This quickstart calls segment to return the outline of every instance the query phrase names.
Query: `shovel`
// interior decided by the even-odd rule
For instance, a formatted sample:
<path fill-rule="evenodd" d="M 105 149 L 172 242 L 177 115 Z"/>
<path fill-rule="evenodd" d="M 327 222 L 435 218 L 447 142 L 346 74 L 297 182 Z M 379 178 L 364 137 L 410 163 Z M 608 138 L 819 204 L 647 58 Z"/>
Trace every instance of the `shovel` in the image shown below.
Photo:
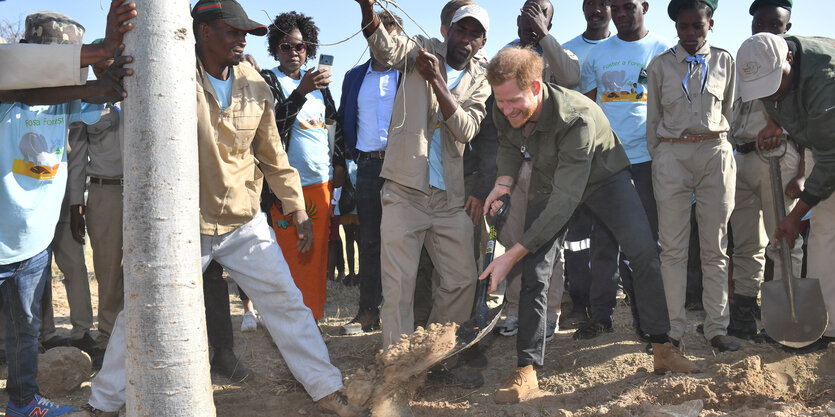
<path fill-rule="evenodd" d="M 820 284 L 818 279 L 798 279 L 792 275 L 790 249 L 784 236 L 779 243 L 782 257 L 782 279 L 762 283 L 762 321 L 768 335 L 781 344 L 793 348 L 802 348 L 818 340 L 823 334 L 826 328 L 828 319 Z M 767 156 L 770 168 L 775 217 L 778 225 L 785 216 L 785 212 L 780 165 L 780 156 Z"/>
<path fill-rule="evenodd" d="M 445 358 L 451 357 L 472 346 L 490 332 L 498 321 L 504 306 L 505 302 L 491 309 L 487 305 L 486 301 L 488 293 L 489 279 L 477 281 L 475 310 L 472 317 L 460 325 L 456 333 L 456 346 Z M 510 200 L 508 193 L 498 199 L 504 203 L 493 216 L 487 216 L 487 222 L 489 226 L 488 239 L 486 246 L 483 266 L 485 270 L 493 260 L 498 234 L 509 210 Z"/>

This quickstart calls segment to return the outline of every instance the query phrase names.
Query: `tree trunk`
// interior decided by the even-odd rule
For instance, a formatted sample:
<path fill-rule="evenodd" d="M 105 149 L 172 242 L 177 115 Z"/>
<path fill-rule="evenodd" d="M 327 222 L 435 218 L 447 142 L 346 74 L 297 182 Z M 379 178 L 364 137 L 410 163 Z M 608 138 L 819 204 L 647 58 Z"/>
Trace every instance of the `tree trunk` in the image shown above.
<path fill-rule="evenodd" d="M 125 36 L 126 54 L 134 57 L 134 75 L 124 80 L 129 96 L 123 103 L 122 131 L 124 135 L 124 258 L 127 355 L 126 375 L 127 416 L 214 416 L 207 346 L 200 260 L 199 207 L 199 176 L 196 119 L 194 40 L 188 0 L 133 0 L 137 5 L 138 16 L 133 20 L 134 29 Z"/>

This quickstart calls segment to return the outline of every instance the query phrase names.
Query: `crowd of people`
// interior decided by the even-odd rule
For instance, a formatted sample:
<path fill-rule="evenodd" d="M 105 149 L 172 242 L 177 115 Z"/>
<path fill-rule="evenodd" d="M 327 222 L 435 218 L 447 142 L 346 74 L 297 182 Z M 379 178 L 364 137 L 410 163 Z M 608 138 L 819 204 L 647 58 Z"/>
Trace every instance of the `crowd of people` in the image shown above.
<path fill-rule="evenodd" d="M 555 9 L 550 0 L 522 0 L 517 35 L 492 58 L 483 53 L 492 19 L 474 0 L 450 0 L 440 12 L 441 38 L 405 35 L 402 18 L 387 10 L 375 10 L 375 0 L 357 0 L 371 57 L 345 74 L 338 107 L 328 87 L 334 76 L 327 65 L 312 69 L 307 64 L 317 56 L 319 30 L 312 17 L 293 11 L 280 14 L 267 26 L 251 20 L 236 0 L 198 0 L 192 10 L 196 57 L 197 142 L 199 151 L 201 260 L 211 371 L 239 383 L 256 375 L 235 356 L 226 271 L 244 304 L 243 332 L 264 325 L 297 381 L 323 409 L 345 417 L 369 414 L 342 394 L 342 374 L 328 359 L 327 336 L 316 323 L 323 318 L 329 280 L 360 286 L 357 314 L 339 330 L 345 336 L 380 330 L 384 349 L 428 323 L 465 322 L 472 314 L 477 279 L 486 280 L 492 293 L 505 281 L 506 315 L 493 332 L 516 337 L 517 367 L 493 397 L 498 404 L 520 402 L 538 389 L 537 368 L 543 367 L 546 343 L 561 329 L 574 329 L 574 339 L 592 339 L 613 330 L 613 312 L 621 289 L 630 304 L 636 337 L 645 342 L 657 373 L 695 373 L 701 369 L 678 348 L 688 326 L 686 309 L 705 309 L 705 322 L 696 329 L 719 352 L 740 350 L 738 339 L 775 342 L 758 324 L 760 287 L 765 280 L 789 275 L 819 278 L 828 314 L 835 315 L 835 280 L 827 277 L 835 248 L 835 114 L 835 40 L 789 35 L 792 0 L 754 0 L 751 5 L 752 33 L 735 55 L 708 42 L 719 0 L 671 0 L 666 8 L 679 36 L 676 43 L 658 36 L 644 25 L 647 0 L 583 0 L 586 31 L 561 44 L 551 32 Z M 116 416 L 125 402 L 126 329 L 123 315 L 121 99 L 127 96 L 120 81 L 133 73 L 121 42 L 137 12 L 134 3 L 112 0 L 105 37 L 83 45 L 84 27 L 67 15 L 42 11 L 27 16 L 21 45 L 0 45 L 0 210 L 8 214 L 0 227 L 0 271 L 8 393 L 7 416 L 57 416 L 79 411 L 41 397 L 35 380 L 38 350 L 72 345 L 88 353 L 98 371 L 84 412 L 91 417 Z M 489 359 L 476 343 L 438 370 L 464 388 L 484 385 L 481 370 Z M 52 257 L 64 276 L 72 327 L 69 338 L 57 334 L 52 311 Z M 480 267 L 486 238 L 484 217 L 499 210 L 509 200 L 509 215 L 498 236 L 505 254 Z M 787 216 L 777 218 L 769 166 L 761 154 L 781 147 L 780 168 Z M 245 50 L 247 35 L 265 36 L 276 67 L 263 70 Z M 96 332 L 83 246 L 89 236 L 99 297 Z M 835 341 L 833 319 L 821 338 L 794 353 L 814 352 Z M 345 274 L 339 225 L 347 242 L 349 271 Z M 790 248 L 791 265 L 783 265 L 779 240 Z M 573 310 L 561 312 L 564 289 L 569 293 Z M 87 82 L 87 67 L 92 65 L 96 80 Z"/>

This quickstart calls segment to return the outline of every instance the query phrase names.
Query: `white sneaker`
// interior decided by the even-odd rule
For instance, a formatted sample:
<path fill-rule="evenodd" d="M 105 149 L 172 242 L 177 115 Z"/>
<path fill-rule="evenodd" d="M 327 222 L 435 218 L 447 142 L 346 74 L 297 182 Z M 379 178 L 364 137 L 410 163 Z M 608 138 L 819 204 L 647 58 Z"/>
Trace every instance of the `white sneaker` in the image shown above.
<path fill-rule="evenodd" d="M 518 318 L 512 315 L 508 315 L 504 320 L 504 321 L 496 325 L 495 330 L 496 333 L 503 336 L 512 336 L 518 334 Z"/>
<path fill-rule="evenodd" d="M 256 331 L 258 326 L 258 319 L 254 312 L 250 311 L 245 312 L 242 320 L 241 329 L 242 332 L 249 332 Z"/>

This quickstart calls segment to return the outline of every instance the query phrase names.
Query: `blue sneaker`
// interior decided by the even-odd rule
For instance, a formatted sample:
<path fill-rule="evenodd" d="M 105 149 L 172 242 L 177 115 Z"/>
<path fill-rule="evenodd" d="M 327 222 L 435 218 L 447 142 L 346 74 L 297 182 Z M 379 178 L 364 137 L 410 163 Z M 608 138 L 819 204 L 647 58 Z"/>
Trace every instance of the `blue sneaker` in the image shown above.
<path fill-rule="evenodd" d="M 61 406 L 35 393 L 35 397 L 30 403 L 24 407 L 15 407 L 12 402 L 7 403 L 6 414 L 9 417 L 46 417 L 59 416 L 78 411 L 76 408 L 68 406 Z"/>

